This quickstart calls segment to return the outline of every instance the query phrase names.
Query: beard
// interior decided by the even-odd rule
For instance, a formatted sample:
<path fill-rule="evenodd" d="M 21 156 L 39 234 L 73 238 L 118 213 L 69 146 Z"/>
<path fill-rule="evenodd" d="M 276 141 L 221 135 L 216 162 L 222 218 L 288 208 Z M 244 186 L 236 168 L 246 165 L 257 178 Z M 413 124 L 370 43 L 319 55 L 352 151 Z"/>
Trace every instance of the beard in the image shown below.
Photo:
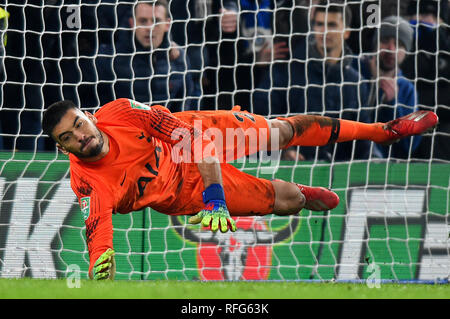
<path fill-rule="evenodd" d="M 96 135 L 95 137 L 97 138 L 99 142 L 95 146 L 90 149 L 88 153 L 82 153 L 81 151 L 73 154 L 80 158 L 87 158 L 94 157 L 98 155 L 99 155 L 102 150 L 104 143 L 104 139 L 100 131 L 97 129 Z"/>
<path fill-rule="evenodd" d="M 396 67 L 396 63 L 394 63 L 391 65 L 387 64 L 383 58 L 384 57 L 380 56 L 379 61 L 379 66 L 382 71 L 387 72 L 394 70 Z"/>

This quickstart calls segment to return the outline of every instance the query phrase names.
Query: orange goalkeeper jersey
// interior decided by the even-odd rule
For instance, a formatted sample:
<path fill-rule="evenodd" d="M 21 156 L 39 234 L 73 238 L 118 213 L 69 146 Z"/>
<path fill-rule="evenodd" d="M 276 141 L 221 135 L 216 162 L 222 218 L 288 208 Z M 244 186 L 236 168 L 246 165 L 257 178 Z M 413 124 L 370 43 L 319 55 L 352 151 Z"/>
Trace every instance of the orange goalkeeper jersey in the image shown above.
<path fill-rule="evenodd" d="M 155 106 L 149 107 L 138 102 L 126 99 L 119 99 L 103 106 L 95 115 L 98 119 L 97 127 L 108 136 L 110 150 L 104 158 L 94 162 L 84 162 L 71 153 L 70 157 L 71 187 L 77 196 L 86 226 L 86 236 L 90 258 L 90 270 L 98 257 L 108 248 L 112 248 L 113 231 L 112 222 L 112 213 L 127 213 L 147 207 L 151 207 L 160 212 L 168 214 L 176 213 L 181 214 L 185 212 L 170 211 L 182 187 L 185 173 L 192 169 L 189 163 L 176 163 L 170 159 L 172 146 L 180 140 L 172 139 L 172 134 L 176 128 L 184 128 L 190 132 L 194 132 L 192 126 L 177 119 L 166 109 L 161 106 Z"/>
<path fill-rule="evenodd" d="M 90 259 L 90 272 L 97 258 L 109 248 L 113 248 L 113 236 L 112 213 L 127 213 L 149 207 L 161 213 L 170 215 L 195 214 L 203 208 L 202 193 L 204 189 L 203 181 L 197 166 L 194 153 L 207 149 L 212 140 L 200 134 L 193 134 L 214 125 L 219 126 L 224 130 L 231 127 L 245 129 L 249 127 L 267 129 L 267 123 L 263 117 L 242 112 L 225 111 L 207 112 L 183 112 L 171 114 L 169 110 L 161 106 L 147 106 L 129 99 L 119 99 L 105 105 L 93 115 L 97 118 L 97 127 L 109 137 L 109 151 L 106 156 L 96 162 L 85 162 L 71 154 L 70 158 L 71 186 L 78 199 L 86 226 L 86 237 Z M 227 163 L 221 163 L 224 189 L 230 214 L 234 215 L 263 214 L 271 213 L 274 205 L 274 191 L 270 182 L 244 173 Z M 190 143 L 191 161 L 181 160 L 173 156 L 175 145 L 186 146 L 185 136 Z M 196 120 L 200 121 L 205 126 L 195 130 Z M 233 155 L 240 144 L 231 148 Z M 182 135 L 179 130 L 185 130 Z M 246 154 L 250 150 L 246 147 Z M 243 203 L 242 198 L 247 198 Z"/>

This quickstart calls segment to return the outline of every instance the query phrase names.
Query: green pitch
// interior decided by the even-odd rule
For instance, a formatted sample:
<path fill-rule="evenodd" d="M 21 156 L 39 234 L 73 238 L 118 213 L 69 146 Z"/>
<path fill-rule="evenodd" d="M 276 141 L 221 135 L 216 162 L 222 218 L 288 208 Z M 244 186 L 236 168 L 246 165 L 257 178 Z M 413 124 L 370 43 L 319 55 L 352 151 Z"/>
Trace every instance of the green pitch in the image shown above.
<path fill-rule="evenodd" d="M 240 299 L 341 299 L 414 299 L 418 298 L 429 299 L 450 299 L 450 285 L 446 284 L 436 285 L 408 284 L 381 284 L 380 288 L 370 288 L 365 284 L 329 283 L 268 282 L 202 282 L 180 281 L 107 281 L 95 282 L 81 279 L 80 288 L 69 288 L 65 279 L 51 280 L 25 279 L 0 279 L 0 298 L 27 299 L 113 299 L 117 298 L 124 299 Z"/>

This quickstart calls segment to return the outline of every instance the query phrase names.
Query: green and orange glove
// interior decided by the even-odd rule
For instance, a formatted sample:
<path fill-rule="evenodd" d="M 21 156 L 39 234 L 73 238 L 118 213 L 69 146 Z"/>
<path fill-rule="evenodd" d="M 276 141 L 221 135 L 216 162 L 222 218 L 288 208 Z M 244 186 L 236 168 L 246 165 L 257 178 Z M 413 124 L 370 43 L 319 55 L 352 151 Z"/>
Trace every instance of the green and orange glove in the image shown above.
<path fill-rule="evenodd" d="M 230 215 L 226 205 L 223 187 L 219 184 L 211 184 L 203 193 L 203 201 L 205 204 L 205 208 L 195 215 L 189 218 L 188 222 L 192 224 L 197 224 L 201 222 L 204 227 L 211 227 L 211 231 L 215 232 L 220 229 L 221 232 L 227 232 L 229 228 L 232 232 L 236 231 L 236 224 Z"/>

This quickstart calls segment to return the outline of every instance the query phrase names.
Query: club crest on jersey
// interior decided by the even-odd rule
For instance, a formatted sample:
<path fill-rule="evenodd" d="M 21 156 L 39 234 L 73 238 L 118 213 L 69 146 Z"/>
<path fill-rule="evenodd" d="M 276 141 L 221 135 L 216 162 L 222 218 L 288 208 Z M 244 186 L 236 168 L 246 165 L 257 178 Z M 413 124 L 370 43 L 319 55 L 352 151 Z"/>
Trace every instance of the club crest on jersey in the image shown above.
<path fill-rule="evenodd" d="M 89 216 L 90 212 L 90 197 L 83 197 L 82 199 L 81 197 L 80 204 L 81 210 L 83 217 L 84 220 L 87 220 Z"/>
<path fill-rule="evenodd" d="M 151 109 L 150 106 L 144 104 L 136 101 L 132 100 L 129 99 L 131 107 L 134 109 L 150 110 Z"/>

